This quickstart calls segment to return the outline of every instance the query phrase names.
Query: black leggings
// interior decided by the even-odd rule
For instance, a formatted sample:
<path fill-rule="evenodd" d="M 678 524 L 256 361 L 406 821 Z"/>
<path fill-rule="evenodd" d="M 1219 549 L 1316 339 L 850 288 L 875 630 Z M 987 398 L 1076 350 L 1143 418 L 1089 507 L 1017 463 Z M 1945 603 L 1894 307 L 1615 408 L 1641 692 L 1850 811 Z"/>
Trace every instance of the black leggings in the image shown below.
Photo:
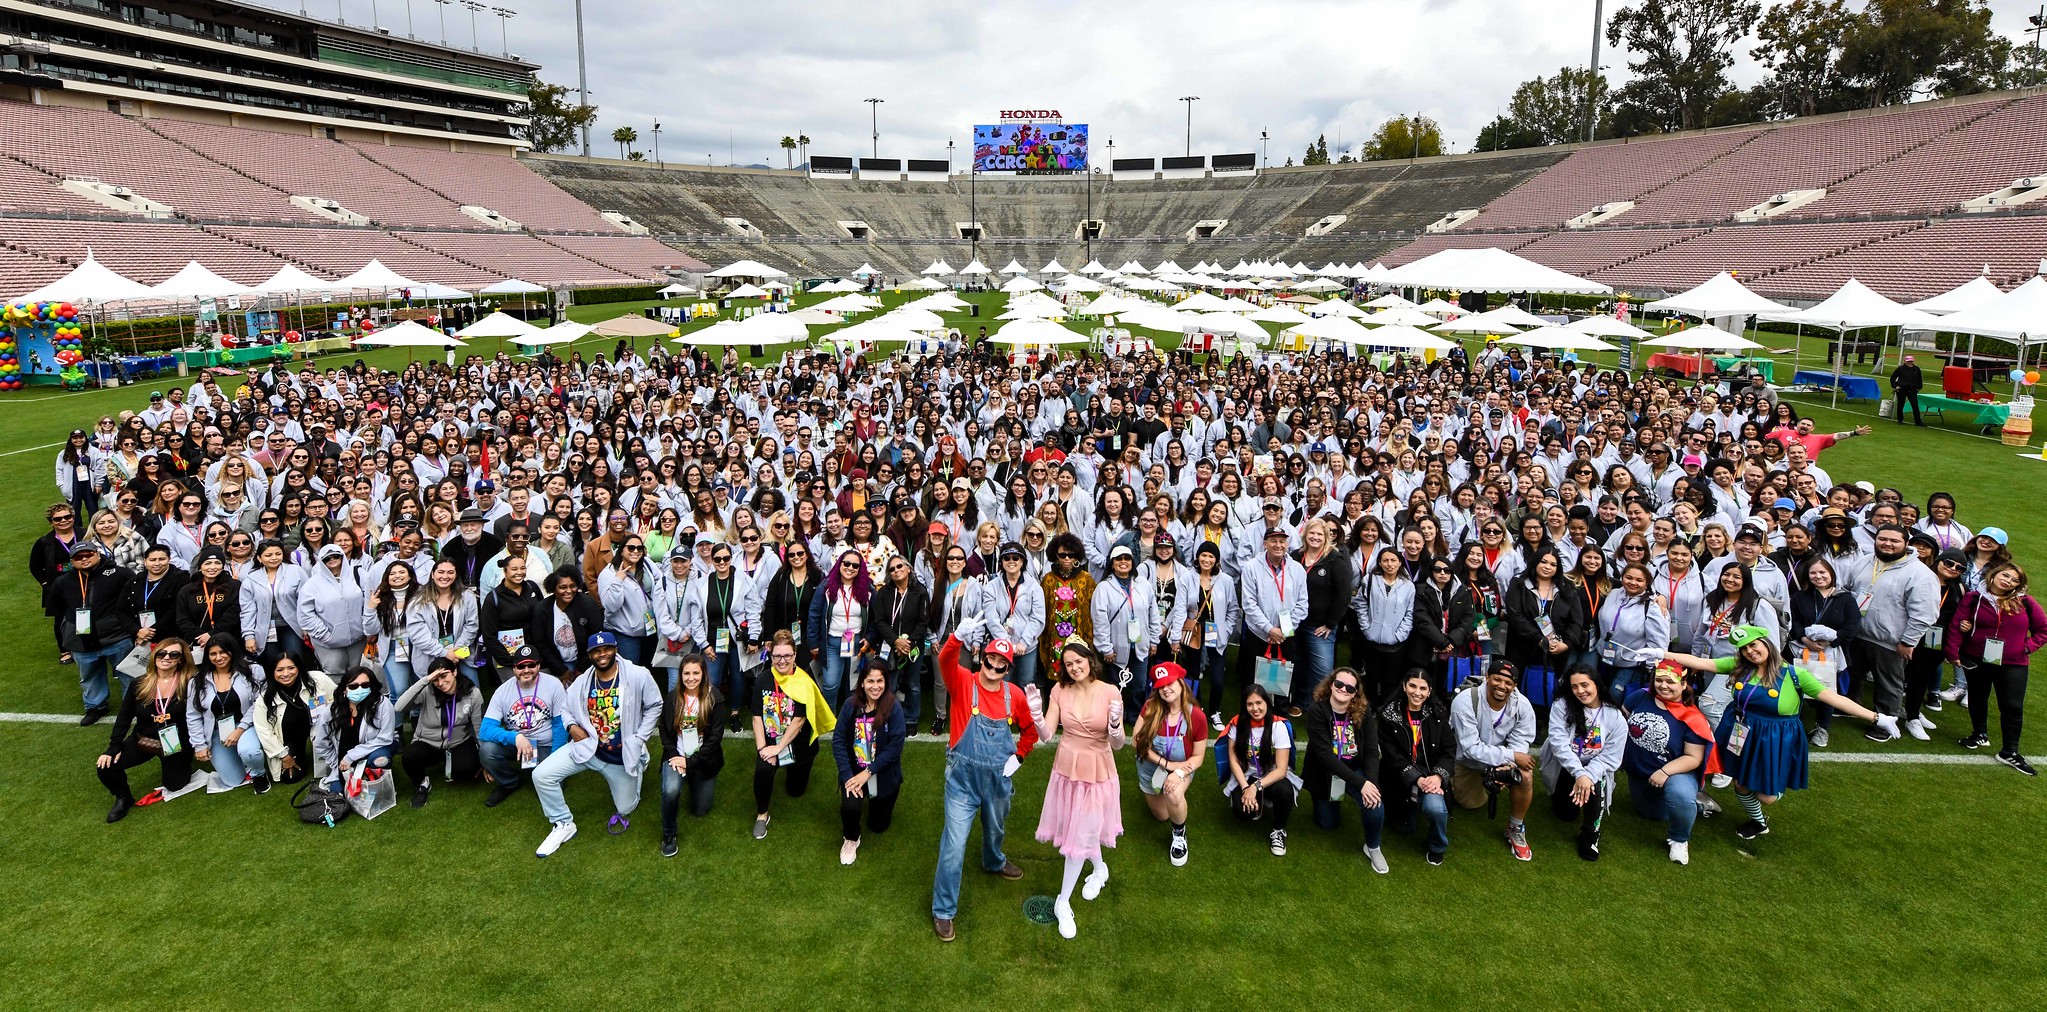
<path fill-rule="evenodd" d="M 1970 670 L 1967 686 L 1967 707 L 1974 733 L 1986 733 L 1990 695 L 1994 692 L 1998 702 L 2000 733 L 2000 752 L 2018 752 L 2023 720 L 2023 706 L 2028 674 L 2027 666 L 1979 664 Z"/>
<path fill-rule="evenodd" d="M 473 739 L 467 740 L 448 750 L 415 740 L 404 747 L 401 756 L 401 766 L 407 778 L 417 787 L 425 778 L 439 776 L 448 768 L 448 761 L 444 757 L 452 755 L 452 776 L 450 782 L 474 781 L 481 767 L 477 741 Z"/>
<path fill-rule="evenodd" d="M 1289 780 L 1281 779 L 1260 791 L 1260 809 L 1253 811 L 1246 808 L 1243 802 L 1246 791 L 1240 790 L 1231 796 L 1231 809 L 1238 818 L 1247 821 L 1256 821 L 1270 816 L 1274 829 L 1284 830 L 1297 801 L 1297 790 Z"/>
<path fill-rule="evenodd" d="M 113 763 L 106 767 L 96 769 L 97 777 L 116 799 L 134 802 L 134 798 L 126 771 L 161 758 L 163 787 L 168 791 L 181 790 L 189 784 L 193 766 L 192 749 L 186 748 L 174 754 L 161 756 L 143 749 L 131 738 L 123 743 Z"/>
<path fill-rule="evenodd" d="M 867 829 L 878 834 L 886 832 L 892 824 L 893 813 L 900 791 L 869 798 L 863 794 L 844 796 L 842 791 L 840 810 L 843 839 L 857 841 L 862 837 L 861 822 L 862 808 L 867 810 Z"/>
<path fill-rule="evenodd" d="M 1598 840 L 1599 825 L 1605 809 L 1604 783 L 1596 783 L 1593 795 L 1584 806 L 1574 803 L 1571 796 L 1576 779 L 1560 774 L 1551 795 L 1553 813 L 1559 820 L 1578 821 L 1580 825 L 1579 840 Z"/>
<path fill-rule="evenodd" d="M 815 743 L 799 743 L 793 748 L 794 762 L 787 767 L 786 790 L 790 797 L 801 797 L 806 792 L 819 749 Z M 766 815 L 769 810 L 776 772 L 783 767 L 761 760 L 757 757 L 755 761 L 753 789 L 757 815 Z"/>

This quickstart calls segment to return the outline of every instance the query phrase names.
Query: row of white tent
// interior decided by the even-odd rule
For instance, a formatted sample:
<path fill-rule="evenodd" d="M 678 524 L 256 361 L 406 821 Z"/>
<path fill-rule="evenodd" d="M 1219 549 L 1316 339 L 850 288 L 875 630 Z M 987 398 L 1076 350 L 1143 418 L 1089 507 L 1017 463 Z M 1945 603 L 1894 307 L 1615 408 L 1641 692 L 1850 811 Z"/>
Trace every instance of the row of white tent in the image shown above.
<path fill-rule="evenodd" d="M 116 272 L 96 259 L 88 248 L 85 260 L 63 277 L 20 297 L 15 301 L 107 304 L 137 302 L 193 302 L 201 299 L 240 296 L 408 291 L 416 298 L 432 301 L 471 298 L 472 293 L 437 284 L 416 282 L 401 275 L 374 259 L 348 276 L 328 282 L 287 262 L 270 279 L 255 285 L 243 285 L 222 276 L 194 260 L 169 278 L 155 285 L 145 285 Z M 516 279 L 508 279 L 480 289 L 479 294 L 508 295 L 545 293 L 546 288 Z"/>

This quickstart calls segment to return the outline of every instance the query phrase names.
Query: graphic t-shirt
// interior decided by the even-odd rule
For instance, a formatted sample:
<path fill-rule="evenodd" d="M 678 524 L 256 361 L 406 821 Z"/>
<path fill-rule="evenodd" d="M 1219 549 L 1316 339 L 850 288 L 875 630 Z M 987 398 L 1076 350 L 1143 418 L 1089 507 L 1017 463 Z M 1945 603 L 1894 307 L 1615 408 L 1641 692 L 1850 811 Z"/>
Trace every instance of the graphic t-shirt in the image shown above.
<path fill-rule="evenodd" d="M 756 682 L 757 714 L 762 719 L 767 738 L 770 743 L 778 743 L 783 740 L 795 720 L 800 717 L 807 719 L 807 708 L 795 699 L 784 693 L 774 680 L 772 669 L 764 669 Z"/>
<path fill-rule="evenodd" d="M 1646 777 L 1682 755 L 1688 744 L 1709 744 L 1689 726 L 1657 705 L 1650 690 L 1637 688 L 1629 694 L 1624 703 L 1629 712 L 1628 731 L 1629 738 L 1623 759 L 1625 768 L 1631 773 Z"/>
<path fill-rule="evenodd" d="M 607 763 L 618 764 L 623 762 L 621 744 L 622 736 L 619 711 L 619 688 L 616 680 L 608 686 L 602 686 L 593 679 L 587 694 L 587 706 L 598 743 L 596 758 Z"/>

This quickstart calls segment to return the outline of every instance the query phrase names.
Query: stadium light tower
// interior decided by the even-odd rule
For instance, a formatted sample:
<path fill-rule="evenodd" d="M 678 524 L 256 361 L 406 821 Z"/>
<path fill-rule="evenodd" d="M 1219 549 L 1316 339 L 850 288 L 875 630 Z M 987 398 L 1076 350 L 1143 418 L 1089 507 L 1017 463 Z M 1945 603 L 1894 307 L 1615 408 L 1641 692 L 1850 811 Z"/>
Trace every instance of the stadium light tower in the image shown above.
<path fill-rule="evenodd" d="M 1184 96 L 1177 99 L 1186 104 L 1186 147 L 1182 154 L 1191 156 L 1191 111 L 1193 102 L 1200 100 L 1200 96 Z"/>
<path fill-rule="evenodd" d="M 1595 0 L 1595 11 L 1592 37 L 1591 58 L 1588 64 L 1589 75 L 1588 79 L 1585 118 L 1585 142 L 1593 141 L 1597 118 L 1597 85 L 1600 71 L 1599 58 L 1603 17 L 1603 0 Z"/>
<path fill-rule="evenodd" d="M 871 115 L 871 138 L 873 146 L 872 156 L 878 159 L 878 105 L 884 102 L 884 99 L 871 97 L 862 100 L 870 105 Z"/>
<path fill-rule="evenodd" d="M 452 4 L 455 0 L 433 0 L 439 10 L 440 36 L 441 44 L 446 45 L 447 41 L 445 17 L 447 7 Z"/>
<path fill-rule="evenodd" d="M 659 141 L 661 125 L 658 120 L 654 122 L 652 129 L 653 149 L 658 169 L 661 164 Z"/>
<path fill-rule="evenodd" d="M 501 24 L 501 55 L 509 55 L 508 36 L 508 21 L 517 14 L 508 8 L 494 7 L 490 11 L 500 18 Z"/>
<path fill-rule="evenodd" d="M 582 0 L 575 0 L 576 39 L 578 63 L 578 83 L 579 105 L 588 106 L 587 75 L 585 49 L 585 39 Z M 582 125 L 581 136 L 581 155 L 587 158 L 590 154 L 590 128 L 587 121 Z"/>
<path fill-rule="evenodd" d="M 953 139 L 949 138 L 947 146 L 948 152 L 948 177 L 952 174 L 954 162 L 954 149 L 955 147 Z"/>
<path fill-rule="evenodd" d="M 1265 129 L 1261 129 L 1261 172 L 1264 167 L 1269 167 L 1269 130 Z"/>
<path fill-rule="evenodd" d="M 475 15 L 480 11 L 487 10 L 488 6 L 476 0 L 462 0 L 463 5 L 469 10 L 472 26 L 472 51 L 480 53 L 480 38 Z"/>

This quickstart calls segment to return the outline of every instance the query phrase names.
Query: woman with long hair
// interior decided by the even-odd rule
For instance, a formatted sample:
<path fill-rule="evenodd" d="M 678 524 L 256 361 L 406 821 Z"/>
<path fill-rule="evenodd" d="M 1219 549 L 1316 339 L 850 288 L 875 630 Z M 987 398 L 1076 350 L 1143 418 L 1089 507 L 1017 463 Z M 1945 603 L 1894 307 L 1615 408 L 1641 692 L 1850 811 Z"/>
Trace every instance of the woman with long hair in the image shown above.
<path fill-rule="evenodd" d="M 1277 712 L 1270 694 L 1254 682 L 1246 687 L 1242 711 L 1227 724 L 1221 736 L 1227 764 L 1223 787 L 1234 815 L 1241 820 L 1257 822 L 1270 818 L 1272 827 L 1268 833 L 1269 848 L 1275 857 L 1286 855 L 1286 825 L 1295 806 L 1300 778 L 1291 771 L 1291 755 L 1295 747 L 1289 723 Z"/>
<path fill-rule="evenodd" d="M 1539 771 L 1549 789 L 1554 813 L 1559 820 L 1580 822 L 1577 844 L 1581 860 L 1598 861 L 1601 823 L 1612 802 L 1615 772 L 1620 768 L 1628 729 L 1625 717 L 1618 708 L 1603 701 L 1600 679 L 1589 665 L 1575 665 L 1566 673 L 1549 714 L 1549 734 L 1541 752 Z"/>
<path fill-rule="evenodd" d="M 1716 682 L 1725 679 L 1733 692 L 1716 729 L 1716 746 L 1748 821 L 1735 829 L 1740 838 L 1749 842 L 1771 831 L 1762 806 L 1775 803 L 1785 792 L 1807 787 L 1807 741 L 1798 715 L 1805 697 L 1874 723 L 1892 739 L 1899 735 L 1896 716 L 1876 713 L 1826 687 L 1809 672 L 1786 661 L 1777 649 L 1775 631 L 1757 624 L 1738 626 L 1727 638 L 1735 654 L 1716 658 L 1672 652 L 1665 659 L 1689 670 L 1715 674 Z"/>
<path fill-rule="evenodd" d="M 855 687 L 840 710 L 832 745 L 841 791 L 840 816 L 842 828 L 841 865 L 853 865 L 862 839 L 862 819 L 864 810 L 867 831 L 879 834 L 889 829 L 902 783 L 901 756 L 908 725 L 902 707 L 897 705 L 892 685 L 893 677 L 889 663 L 871 655 L 863 661 Z"/>
<path fill-rule="evenodd" d="M 1069 642 L 1060 647 L 1055 673 L 1056 684 L 1047 698 L 1033 685 L 1026 688 L 1026 699 L 1041 741 L 1060 735 L 1036 835 L 1039 842 L 1052 843 L 1065 860 L 1062 887 L 1053 907 L 1061 937 L 1072 939 L 1077 933 L 1071 897 L 1084 865 L 1092 865 L 1081 898 L 1094 900 L 1110 880 L 1102 849 L 1114 846 L 1123 829 L 1120 811 L 1120 782 L 1112 752 L 1124 744 L 1123 702 L 1115 686 L 1102 681 L 1103 662 L 1088 644 Z"/>
<path fill-rule="evenodd" d="M 420 808 L 428 802 L 433 777 L 447 770 L 450 784 L 475 780 L 481 768 L 479 748 L 484 699 L 475 684 L 458 663 L 442 657 L 434 662 L 426 677 L 416 682 L 392 704 L 399 713 L 416 709 L 419 715 L 412 728 L 411 740 L 404 746 L 400 759 L 407 778 L 415 784 L 411 807 Z"/>
<path fill-rule="evenodd" d="M 115 800 L 106 821 L 118 822 L 138 803 L 132 792 L 127 771 L 156 759 L 162 763 L 163 788 L 144 797 L 149 803 L 174 797 L 198 786 L 191 781 L 194 746 L 188 739 L 188 688 L 194 672 L 191 646 L 181 638 L 169 637 L 156 640 L 143 675 L 134 679 L 124 695 L 110 733 L 108 746 L 96 760 L 97 776 Z"/>
<path fill-rule="evenodd" d="M 1194 704 L 1194 689 L 1188 684 L 1186 670 L 1169 660 L 1153 665 L 1150 675 L 1151 692 L 1138 712 L 1134 739 L 1137 744 L 1137 789 L 1153 819 L 1172 824 L 1172 839 L 1167 845 L 1166 856 L 1176 868 L 1187 863 L 1187 791 L 1208 747 L 1209 727 L 1202 720 L 1201 708 Z"/>
<path fill-rule="evenodd" d="M 473 647 L 480 627 L 477 602 L 473 592 L 462 584 L 458 568 L 454 562 L 444 559 L 434 565 L 426 584 L 407 598 L 405 635 L 411 658 L 411 672 L 416 675 L 429 670 L 434 660 L 440 658 L 462 662 Z"/>
<path fill-rule="evenodd" d="M 1649 687 L 1633 689 L 1623 704 L 1627 713 L 1626 744 L 1623 755 L 1633 807 L 1641 817 L 1665 822 L 1670 861 L 1681 864 L 1689 863 L 1689 839 L 1700 812 L 1702 778 L 1721 773 L 1719 754 L 1714 746 L 1714 733 L 1704 714 L 1696 706 L 1695 686 L 1678 665 L 1668 662 L 1656 664 Z M 1601 758 L 1611 744 L 1602 740 Z M 1552 724 L 1551 742 L 1559 738 Z"/>
<path fill-rule="evenodd" d="M 2047 613 L 2027 591 L 2027 575 L 2015 562 L 1999 562 L 1984 571 L 1981 589 L 1965 593 L 1947 626 L 1944 651 L 1948 661 L 1974 669 L 1968 688 L 1968 710 L 1972 726 L 1970 736 L 1957 741 L 1963 748 L 1976 749 L 1988 744 L 1987 723 L 1990 696 L 1996 694 L 2000 721 L 2000 747 L 1995 758 L 2030 777 L 2035 772 L 2019 751 L 2023 724 L 2023 698 L 2031 654 L 2047 646 Z"/>
<path fill-rule="evenodd" d="M 264 765 L 272 782 L 286 784 L 297 783 L 313 773 L 313 730 L 335 693 L 334 681 L 324 673 L 304 670 L 296 656 L 284 653 L 271 665 L 254 708 L 254 729 L 264 753 Z"/>
<path fill-rule="evenodd" d="M 394 699 L 413 683 L 412 650 L 407 641 L 408 625 L 407 610 L 413 595 L 418 589 L 417 577 L 412 567 L 402 562 L 395 562 L 387 566 L 365 601 L 363 621 L 366 644 L 365 656 L 376 660 Z"/>
<path fill-rule="evenodd" d="M 1597 674 L 1608 699 L 1618 704 L 1635 688 L 1646 683 L 1649 670 L 1671 641 L 1671 620 L 1663 605 L 1651 591 L 1653 576 L 1643 564 L 1630 562 L 1621 573 L 1619 586 L 1603 596 L 1591 627 L 1591 651 L 1597 658 Z"/>
<path fill-rule="evenodd" d="M 204 648 L 203 663 L 192 678 L 185 722 L 196 760 L 213 764 L 213 775 L 207 786 L 208 793 L 227 792 L 253 779 L 258 794 L 268 791 L 269 779 L 259 738 L 253 729 L 259 671 L 253 671 L 229 642 L 215 642 Z"/>
<path fill-rule="evenodd" d="M 695 819 L 707 816 L 713 805 L 716 778 L 725 764 L 722 743 L 726 721 L 725 701 L 710 680 L 708 661 L 699 653 L 682 658 L 675 687 L 667 694 L 659 731 L 662 743 L 661 787 L 662 857 L 673 857 L 677 853 L 678 819 L 685 786 L 688 792 L 690 813 Z"/>
<path fill-rule="evenodd" d="M 1390 872 L 1381 847 L 1385 813 L 1378 785 L 1381 761 L 1376 721 L 1372 717 L 1361 674 L 1352 667 L 1339 667 L 1317 686 L 1303 716 L 1308 735 L 1306 785 L 1317 827 L 1331 831 L 1339 825 L 1342 799 L 1347 795 L 1355 799 L 1364 833 L 1364 853 L 1374 873 L 1383 874 Z"/>
<path fill-rule="evenodd" d="M 1821 681 L 1850 697 L 1856 695 L 1846 646 L 1856 641 L 1863 615 L 1854 595 L 1844 591 L 1834 566 L 1823 557 L 1815 556 L 1807 560 L 1802 587 L 1790 595 L 1791 622 L 1787 639 L 1796 662 L 1821 676 Z M 1830 708 L 1820 706 L 1807 740 L 1812 747 L 1823 748 L 1830 744 L 1830 730 L 1834 714 Z M 1916 721 L 1916 710 L 1906 715 Z"/>
<path fill-rule="evenodd" d="M 825 573 L 819 593 L 811 600 L 805 641 L 809 643 L 812 664 L 819 673 L 819 683 L 828 702 L 837 699 L 842 684 L 857 663 L 860 635 L 866 626 L 868 605 L 874 595 L 875 585 L 862 552 L 849 547 L 840 554 L 833 568 Z"/>

